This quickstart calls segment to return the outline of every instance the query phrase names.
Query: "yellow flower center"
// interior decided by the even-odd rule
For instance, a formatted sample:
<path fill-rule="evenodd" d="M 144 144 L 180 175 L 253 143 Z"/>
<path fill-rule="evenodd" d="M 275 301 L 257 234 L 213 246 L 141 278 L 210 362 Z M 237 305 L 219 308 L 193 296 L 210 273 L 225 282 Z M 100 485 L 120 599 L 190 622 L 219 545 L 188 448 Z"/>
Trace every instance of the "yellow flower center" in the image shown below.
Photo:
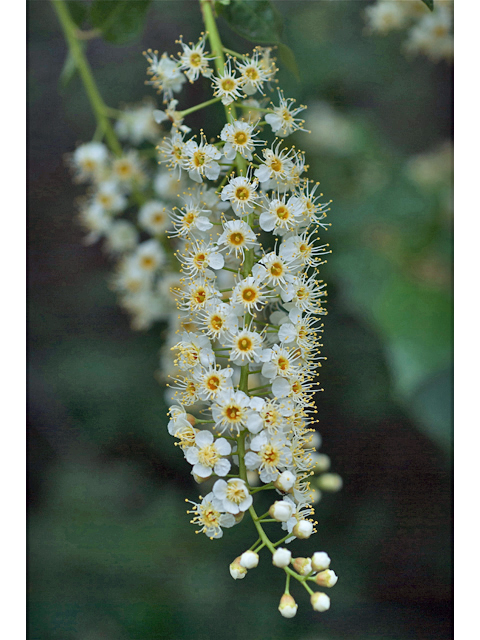
<path fill-rule="evenodd" d="M 207 388 L 211 391 L 216 391 L 220 385 L 221 381 L 218 375 L 214 374 L 212 374 L 212 375 L 208 377 L 205 384 Z"/>
<path fill-rule="evenodd" d="M 237 345 L 239 350 L 245 352 L 247 352 L 251 350 L 253 345 L 251 339 L 247 337 L 244 337 L 239 340 Z"/>
<path fill-rule="evenodd" d="M 196 167 L 202 167 L 205 163 L 205 156 L 204 152 L 200 151 L 196 151 L 193 155 L 193 162 Z"/>
<path fill-rule="evenodd" d="M 233 79 L 231 78 L 224 78 L 221 82 L 221 86 L 224 91 L 229 92 L 234 90 L 235 88 L 235 83 Z"/>
<path fill-rule="evenodd" d="M 281 160 L 277 157 L 274 157 L 271 162 L 270 165 L 272 170 L 276 172 L 280 172 L 282 168 L 282 164 Z"/>
<path fill-rule="evenodd" d="M 223 320 L 219 315 L 215 315 L 211 317 L 210 322 L 210 326 L 216 331 L 220 331 L 224 323 L 223 324 Z"/>
<path fill-rule="evenodd" d="M 199 463 L 207 467 L 213 467 L 216 463 L 220 457 L 216 449 L 213 443 L 205 446 L 199 450 L 198 457 Z"/>
<path fill-rule="evenodd" d="M 140 263 L 142 268 L 147 270 L 151 270 L 155 266 L 155 262 L 151 256 L 143 256 L 141 259 Z"/>
<path fill-rule="evenodd" d="M 270 466 L 277 466 L 280 460 L 280 456 L 279 452 L 276 448 L 269 444 L 268 443 L 260 454 L 260 455 L 265 465 Z"/>
<path fill-rule="evenodd" d="M 243 234 L 239 232 L 235 232 L 230 235 L 230 241 L 232 245 L 238 246 L 242 245 L 244 243 L 245 239 Z"/>
<path fill-rule="evenodd" d="M 197 67 L 201 65 L 202 59 L 201 55 L 197 52 L 195 52 L 191 54 L 190 59 L 190 65 L 193 67 Z"/>
<path fill-rule="evenodd" d="M 235 192 L 235 196 L 238 200 L 243 201 L 247 200 L 250 196 L 250 192 L 248 188 L 244 186 L 240 186 L 239 188 L 238 186 Z"/>
<path fill-rule="evenodd" d="M 270 267 L 270 272 L 273 277 L 277 277 L 281 276 L 284 270 L 282 264 L 279 262 L 274 262 Z"/>
<path fill-rule="evenodd" d="M 242 299 L 247 302 L 251 302 L 257 299 L 258 299 L 258 293 L 259 292 L 254 289 L 249 287 L 250 288 L 245 288 L 242 293 Z"/>
<path fill-rule="evenodd" d="M 246 145 L 244 144 L 248 141 L 248 137 L 247 134 L 243 131 L 237 131 L 234 136 L 234 140 L 235 144 L 240 145 Z"/>
<path fill-rule="evenodd" d="M 238 406 L 232 405 L 225 408 L 224 414 L 228 420 L 233 421 L 231 422 L 236 422 L 240 419 L 241 415 L 241 410 Z"/>
<path fill-rule="evenodd" d="M 289 362 L 287 358 L 283 356 L 280 356 L 278 359 L 278 366 L 281 371 L 286 371 L 289 367 Z"/>
<path fill-rule="evenodd" d="M 243 502 L 247 496 L 246 495 L 245 489 L 242 484 L 236 483 L 229 483 L 227 487 L 226 497 L 230 501 L 237 505 Z"/>

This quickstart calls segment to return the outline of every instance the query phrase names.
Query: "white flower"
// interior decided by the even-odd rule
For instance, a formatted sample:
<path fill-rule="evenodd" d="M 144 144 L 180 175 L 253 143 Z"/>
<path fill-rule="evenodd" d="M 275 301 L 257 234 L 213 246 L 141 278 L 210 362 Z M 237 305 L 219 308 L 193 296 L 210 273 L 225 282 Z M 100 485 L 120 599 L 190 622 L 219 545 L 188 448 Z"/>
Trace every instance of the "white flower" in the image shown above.
<path fill-rule="evenodd" d="M 154 118 L 154 110 L 152 104 L 144 104 L 125 108 L 122 115 L 117 121 L 115 125 L 115 131 L 122 140 L 127 140 L 137 147 L 144 141 L 148 141 L 154 143 L 157 141 L 160 131 Z"/>
<path fill-rule="evenodd" d="M 228 513 L 224 513 L 220 502 L 211 492 L 202 499 L 200 504 L 189 501 L 194 505 L 194 509 L 190 513 L 194 513 L 192 523 L 200 526 L 199 531 L 205 533 L 210 539 L 220 539 L 223 535 L 222 527 L 229 528 L 235 525 L 235 519 L 233 515 Z"/>
<path fill-rule="evenodd" d="M 183 270 L 192 277 L 200 273 L 203 274 L 207 273 L 209 277 L 213 277 L 213 273 L 208 271 L 209 266 L 215 270 L 223 269 L 224 263 L 224 258 L 215 245 L 202 241 L 193 240 L 193 242 L 188 242 L 185 247 L 185 252 L 177 254 L 178 259 L 183 265 Z"/>
<path fill-rule="evenodd" d="M 127 205 L 127 200 L 117 181 L 113 180 L 109 180 L 100 182 L 94 195 L 94 202 L 110 213 L 116 214 L 125 209 Z"/>
<path fill-rule="evenodd" d="M 195 445 L 188 448 L 184 454 L 188 462 L 193 465 L 192 472 L 201 478 L 207 478 L 214 473 L 219 476 L 224 476 L 229 472 L 231 465 L 229 461 L 222 457 L 231 454 L 231 446 L 228 441 L 223 438 L 218 438 L 215 442 L 212 432 L 203 430 L 196 433 L 195 440 Z"/>
<path fill-rule="evenodd" d="M 287 182 L 289 179 L 294 165 L 291 158 L 292 154 L 292 150 L 280 149 L 281 143 L 278 143 L 276 147 L 264 149 L 262 150 L 265 160 L 263 164 L 261 164 L 259 168 L 255 170 L 254 175 L 263 183 L 267 182 L 272 178 L 277 184 Z"/>
<path fill-rule="evenodd" d="M 244 157 L 251 161 L 252 159 L 252 151 L 254 151 L 256 145 L 264 143 L 255 140 L 254 127 L 247 122 L 236 120 L 232 123 L 229 123 L 224 126 L 221 132 L 220 137 L 225 143 L 223 150 L 226 160 L 230 162 L 234 160 L 238 151 Z"/>
<path fill-rule="evenodd" d="M 296 480 L 296 476 L 290 471 L 286 470 L 278 476 L 275 482 L 275 487 L 280 490 L 286 493 L 294 486 Z"/>
<path fill-rule="evenodd" d="M 300 198 L 296 196 L 290 196 L 287 201 L 285 193 L 282 197 L 278 197 L 268 202 L 267 206 L 263 207 L 267 209 L 260 214 L 259 223 L 261 228 L 266 231 L 272 231 L 275 233 L 278 229 L 285 230 L 290 230 L 295 228 L 300 221 L 303 213 L 304 207 Z"/>
<path fill-rule="evenodd" d="M 231 305 L 237 305 L 233 307 L 240 316 L 247 312 L 252 314 L 256 311 L 260 311 L 267 301 L 271 294 L 264 290 L 260 283 L 259 279 L 252 276 L 249 276 L 236 284 L 232 291 L 231 300 Z"/>
<path fill-rule="evenodd" d="M 266 483 L 275 481 L 279 474 L 279 467 L 286 467 L 291 461 L 291 452 L 289 451 L 285 437 L 277 434 L 269 437 L 265 431 L 263 431 L 253 438 L 250 444 L 250 451 L 245 454 L 245 463 L 248 470 L 259 470 L 260 479 Z"/>
<path fill-rule="evenodd" d="M 204 51 L 205 45 L 206 34 L 203 34 L 197 44 L 190 43 L 190 45 L 186 45 L 180 37 L 179 43 L 181 44 L 183 51 L 180 55 L 181 70 L 184 70 L 186 75 L 190 82 L 194 82 L 198 78 L 201 73 L 204 77 L 210 77 L 213 73 L 212 69 L 208 66 L 209 61 L 214 59 L 214 55 L 209 57 Z"/>
<path fill-rule="evenodd" d="M 222 433 L 228 429 L 232 433 L 240 433 L 241 429 L 246 428 L 253 430 L 261 428 L 261 421 L 259 416 L 250 407 L 250 398 L 242 391 L 227 390 L 216 395 L 215 402 L 212 406 L 212 416 L 215 421 L 216 427 L 220 429 Z"/>
<path fill-rule="evenodd" d="M 147 83 L 151 84 L 164 94 L 164 100 L 167 102 L 173 98 L 173 92 L 178 93 L 182 88 L 183 83 L 187 80 L 181 71 L 177 62 L 169 58 L 167 53 L 163 53 L 159 60 L 158 57 L 158 52 L 148 49 L 145 55 L 149 64 L 147 72 L 153 79 Z"/>
<path fill-rule="evenodd" d="M 224 245 L 228 250 L 228 254 L 235 253 L 235 257 L 244 256 L 244 251 L 252 248 L 256 243 L 256 235 L 247 223 L 241 220 L 232 220 L 224 223 L 223 226 L 224 231 L 216 241 L 219 246 Z"/>
<path fill-rule="evenodd" d="M 181 209 L 175 208 L 170 213 L 170 217 L 173 223 L 175 231 L 170 233 L 171 237 L 179 236 L 186 237 L 199 231 L 202 232 L 207 231 L 212 228 L 212 224 L 207 216 L 201 214 L 209 214 L 210 210 L 206 209 L 197 201 L 192 196 L 184 198 L 185 205 Z"/>
<path fill-rule="evenodd" d="M 215 483 L 212 490 L 215 497 L 222 502 L 223 510 L 234 515 L 248 510 L 252 503 L 253 499 L 248 490 L 244 481 L 237 478 L 232 478 L 227 481 L 219 479 Z"/>
<path fill-rule="evenodd" d="M 247 569 L 240 564 L 240 557 L 237 557 L 229 566 L 230 575 L 231 575 L 233 579 L 237 580 L 238 579 L 243 579 L 247 573 Z"/>
<path fill-rule="evenodd" d="M 384 34 L 392 30 L 402 28 L 406 23 L 408 17 L 402 7 L 403 3 L 397 2 L 387 2 L 383 1 L 373 5 L 369 5 L 365 10 L 365 16 L 367 20 L 369 28 L 373 31 Z"/>
<path fill-rule="evenodd" d="M 130 151 L 112 161 L 112 177 L 119 181 L 122 184 L 130 186 L 133 182 L 137 182 L 144 179 L 144 175 L 142 166 L 142 162 L 135 151 Z"/>
<path fill-rule="evenodd" d="M 229 333 L 236 333 L 238 329 L 238 319 L 230 305 L 223 303 L 217 299 L 209 300 L 205 305 L 203 309 L 197 312 L 197 322 L 203 328 L 207 335 L 219 340 L 223 340 Z"/>
<path fill-rule="evenodd" d="M 299 372 L 299 367 L 296 363 L 298 356 L 295 352 L 291 352 L 287 349 L 278 345 L 273 345 L 272 349 L 267 349 L 262 352 L 261 359 L 264 363 L 262 367 L 262 375 L 271 381 L 272 381 L 278 376 L 286 377 Z"/>
<path fill-rule="evenodd" d="M 174 99 L 169 102 L 168 107 L 164 110 L 153 110 L 153 117 L 156 123 L 160 124 L 166 121 L 172 122 L 173 127 L 178 128 L 181 132 L 185 133 L 189 133 L 192 129 L 187 126 L 183 124 L 183 117 L 176 109 L 179 100 Z"/>
<path fill-rule="evenodd" d="M 222 189 L 221 198 L 224 201 L 229 200 L 234 211 L 239 216 L 245 215 L 252 212 L 258 200 L 258 195 L 256 192 L 258 185 L 258 180 L 251 181 L 248 177 L 238 176 L 231 179 L 226 186 Z"/>
<path fill-rule="evenodd" d="M 77 178 L 82 181 L 89 179 L 98 179 L 106 167 L 109 155 L 107 147 L 101 142 L 92 141 L 81 145 L 76 149 L 72 156 L 72 162 L 77 171 Z"/>
<path fill-rule="evenodd" d="M 132 250 L 137 246 L 139 234 L 135 226 L 127 220 L 115 220 L 106 231 L 106 247 L 109 252 L 113 254 L 121 254 Z"/>
<path fill-rule="evenodd" d="M 142 205 L 139 211 L 138 218 L 138 222 L 141 227 L 153 235 L 161 235 L 170 224 L 170 222 L 166 207 L 160 200 L 150 200 Z"/>
<path fill-rule="evenodd" d="M 215 363 L 215 358 L 210 341 L 206 336 L 185 332 L 182 336 L 182 340 L 171 349 L 179 352 L 174 364 L 184 370 L 188 370 L 198 366 L 207 367 Z"/>
<path fill-rule="evenodd" d="M 165 136 L 160 144 L 158 148 L 160 156 L 164 159 L 159 162 L 164 162 L 170 169 L 178 169 L 180 175 L 183 167 L 184 159 L 184 154 L 186 143 L 183 138 L 183 134 L 176 130 L 173 130 L 170 136 Z"/>
<path fill-rule="evenodd" d="M 223 74 L 213 77 L 212 87 L 214 88 L 214 97 L 221 97 L 222 104 L 227 105 L 231 104 L 235 100 L 242 97 L 241 88 L 244 83 L 244 78 L 237 78 L 235 71 L 232 71 L 231 64 L 231 58 L 225 64 Z"/>
<path fill-rule="evenodd" d="M 183 168 L 188 171 L 189 178 L 200 184 L 205 176 L 210 180 L 216 180 L 220 172 L 220 166 L 216 161 L 220 159 L 222 155 L 220 151 L 216 149 L 213 145 L 208 144 L 203 138 L 199 144 L 191 138 L 185 144 L 182 155 L 183 161 Z"/>
<path fill-rule="evenodd" d="M 112 218 L 105 208 L 97 202 L 93 202 L 81 208 L 79 214 L 79 219 L 83 227 L 89 232 L 85 239 L 85 244 L 90 244 L 96 242 L 100 237 L 106 233 L 112 224 Z"/>
<path fill-rule="evenodd" d="M 242 61 L 236 61 L 236 65 L 240 73 L 243 80 L 243 90 L 248 95 L 252 95 L 258 91 L 263 94 L 263 87 L 264 83 L 271 79 L 275 72 L 275 67 L 272 62 L 270 65 L 265 65 L 264 60 L 260 60 L 260 50 L 258 49 L 254 51 L 253 56 Z"/>
<path fill-rule="evenodd" d="M 275 551 L 272 557 L 272 563 L 276 566 L 280 568 L 286 567 L 290 564 L 292 555 L 291 551 L 285 548 L 278 547 Z"/>
<path fill-rule="evenodd" d="M 261 348 L 263 344 L 262 336 L 258 333 L 245 328 L 244 328 L 231 335 L 227 342 L 227 346 L 231 349 L 230 354 L 231 359 L 235 364 L 239 364 L 243 366 L 246 362 L 250 362 L 252 361 L 259 362 L 261 353 Z"/>
<path fill-rule="evenodd" d="M 273 132 L 283 137 L 290 135 L 293 131 L 298 130 L 306 131 L 303 127 L 304 122 L 305 121 L 294 117 L 299 113 L 305 110 L 305 105 L 293 109 L 293 104 L 295 100 L 291 98 L 285 99 L 282 90 L 278 91 L 280 105 L 278 107 L 272 106 L 272 113 L 268 113 L 265 117 L 265 121 L 271 126 Z"/>
<path fill-rule="evenodd" d="M 232 386 L 231 377 L 234 371 L 230 368 L 222 369 L 213 368 L 211 365 L 208 369 L 199 369 L 194 371 L 193 375 L 199 386 L 198 393 L 199 397 L 204 400 L 210 400 L 216 397 L 216 395 L 225 391 L 232 390 Z"/>

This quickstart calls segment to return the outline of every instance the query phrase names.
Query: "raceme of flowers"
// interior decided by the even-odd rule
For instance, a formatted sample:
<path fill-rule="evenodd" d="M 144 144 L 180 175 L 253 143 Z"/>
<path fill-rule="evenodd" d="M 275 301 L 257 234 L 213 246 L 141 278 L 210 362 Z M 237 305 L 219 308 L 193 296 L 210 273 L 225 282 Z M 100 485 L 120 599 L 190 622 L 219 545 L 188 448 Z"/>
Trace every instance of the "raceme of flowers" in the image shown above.
<path fill-rule="evenodd" d="M 368 6 L 365 10 L 365 16 L 368 30 L 383 35 L 394 30 L 407 29 L 407 37 L 403 46 L 405 53 L 414 55 L 421 54 L 425 55 L 435 62 L 453 57 L 453 0 L 434 0 L 433 11 L 430 11 L 422 0 L 395 1 L 389 0 L 378 0 L 373 4 Z"/>
<path fill-rule="evenodd" d="M 329 249 L 319 236 L 330 226 L 325 222 L 329 203 L 323 203 L 318 183 L 306 177 L 305 153 L 285 142 L 291 132 L 305 131 L 300 114 L 305 108 L 273 87 L 277 70 L 269 48 L 256 47 L 251 55 L 225 55 L 215 29 L 194 44 L 179 40 L 180 49 L 177 58 L 147 50 L 149 83 L 164 97 L 163 110 L 149 102 L 117 112 L 116 135 L 125 143 L 121 153 L 113 153 L 99 139 L 78 147 L 70 159 L 78 180 L 90 185 L 80 209 L 80 221 L 88 229 L 87 242 L 103 239 L 108 253 L 117 260 L 112 286 L 119 293 L 120 303 L 131 315 L 134 329 L 144 329 L 161 319 L 169 328 L 162 352 L 162 382 L 168 374 L 169 433 L 175 438 L 197 483 L 209 482 L 209 489 L 191 508 L 192 521 L 209 539 L 218 539 L 250 513 L 259 537 L 230 564 L 230 575 L 238 580 L 259 564 L 259 552 L 266 547 L 275 566 L 283 570 L 287 584 L 278 609 L 284 617 L 294 617 L 298 607 L 288 589 L 292 576 L 307 589 L 314 609 L 323 612 L 331 606 L 328 595 L 309 586 L 331 587 L 338 581 L 326 552 L 295 558 L 287 547 L 294 539 L 307 539 L 316 532 L 313 506 L 324 491 L 339 491 L 342 478 L 329 471 L 330 459 L 316 450 L 322 442 L 314 427 L 316 411 L 313 396 L 320 389 L 314 378 L 323 358 L 320 353 L 326 290 L 318 272 Z M 226 121 L 213 140 L 183 124 L 189 114 L 219 101 L 225 107 Z M 202 81 L 212 88 L 212 99 L 179 112 L 176 97 L 186 83 Z M 262 499 L 272 491 L 268 512 L 259 517 L 255 510 L 255 495 Z M 279 539 L 274 543 L 264 528 L 280 526 Z M 207 36 L 216 55 L 207 51 Z"/>

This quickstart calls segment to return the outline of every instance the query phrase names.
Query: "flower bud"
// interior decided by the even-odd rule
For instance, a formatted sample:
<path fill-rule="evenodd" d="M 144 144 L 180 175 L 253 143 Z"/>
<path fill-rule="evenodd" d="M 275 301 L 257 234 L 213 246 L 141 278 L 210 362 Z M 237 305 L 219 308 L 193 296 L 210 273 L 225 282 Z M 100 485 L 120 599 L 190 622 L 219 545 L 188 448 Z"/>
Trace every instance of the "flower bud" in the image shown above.
<path fill-rule="evenodd" d="M 330 492 L 336 492 L 340 490 L 343 485 L 343 481 L 340 475 L 335 473 L 325 473 L 318 477 L 317 481 L 317 485 L 320 490 Z"/>
<path fill-rule="evenodd" d="M 292 534 L 300 539 L 307 539 L 312 535 L 313 531 L 313 523 L 308 520 L 301 520 L 293 527 Z"/>
<path fill-rule="evenodd" d="M 290 550 L 283 548 L 279 547 L 274 553 L 272 557 L 272 563 L 276 566 L 280 568 L 284 568 L 290 564 L 292 554 Z"/>
<path fill-rule="evenodd" d="M 257 553 L 250 550 L 245 551 L 240 557 L 240 565 L 246 569 L 250 569 L 255 568 L 258 564 L 259 560 L 259 556 Z"/>
<path fill-rule="evenodd" d="M 293 566 L 295 570 L 301 575 L 308 575 L 312 570 L 311 558 L 298 557 L 293 560 Z"/>
<path fill-rule="evenodd" d="M 208 478 L 201 477 L 196 474 L 192 472 L 192 476 L 193 476 L 195 481 L 197 484 L 201 484 L 207 480 Z"/>
<path fill-rule="evenodd" d="M 323 612 L 329 609 L 330 605 L 330 600 L 329 596 L 324 593 L 316 592 L 311 595 L 310 601 L 311 600 L 312 608 L 316 611 Z"/>
<path fill-rule="evenodd" d="M 260 485 L 260 480 L 258 472 L 254 470 L 247 470 L 247 480 L 249 485 L 253 487 L 256 486 Z"/>
<path fill-rule="evenodd" d="M 313 469 L 316 474 L 327 472 L 331 465 L 331 461 L 328 455 L 317 453 L 313 453 L 313 461 L 315 465 Z"/>
<path fill-rule="evenodd" d="M 247 573 L 247 569 L 240 564 L 240 557 L 238 557 L 230 564 L 229 568 L 231 576 L 236 580 L 239 579 L 243 579 Z"/>
<path fill-rule="evenodd" d="M 288 594 L 283 594 L 278 609 L 282 616 L 286 618 L 291 618 L 295 616 L 298 608 L 298 606 L 292 596 Z"/>
<path fill-rule="evenodd" d="M 293 505 L 289 502 L 285 501 L 275 501 L 271 506 L 269 510 L 269 515 L 276 520 L 282 522 L 288 521 L 293 514 L 294 509 Z"/>
<path fill-rule="evenodd" d="M 296 476 L 292 472 L 287 470 L 280 474 L 273 484 L 277 489 L 286 493 L 294 486 L 296 480 Z"/>
<path fill-rule="evenodd" d="M 195 416 L 192 415 L 187 413 L 186 416 L 187 421 L 193 426 L 195 426 L 196 420 Z"/>
<path fill-rule="evenodd" d="M 237 514 L 234 514 L 235 522 L 236 524 L 240 523 L 243 519 L 245 514 L 245 512 L 241 511 Z"/>
<path fill-rule="evenodd" d="M 322 571 L 329 568 L 331 560 L 326 552 L 315 552 L 312 557 L 312 566 L 315 571 Z"/>
<path fill-rule="evenodd" d="M 332 587 L 338 582 L 338 577 L 333 570 L 324 570 L 316 575 L 315 581 L 317 585 L 327 587 Z"/>

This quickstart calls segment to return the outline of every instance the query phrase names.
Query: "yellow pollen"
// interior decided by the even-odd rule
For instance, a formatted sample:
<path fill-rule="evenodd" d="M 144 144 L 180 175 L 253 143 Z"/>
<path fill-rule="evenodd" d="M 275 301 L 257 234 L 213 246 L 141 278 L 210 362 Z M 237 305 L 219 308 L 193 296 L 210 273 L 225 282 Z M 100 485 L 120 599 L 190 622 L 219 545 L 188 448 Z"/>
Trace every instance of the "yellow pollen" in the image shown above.
<path fill-rule="evenodd" d="M 248 199 L 250 195 L 250 191 L 244 186 L 237 187 L 237 188 L 235 192 L 235 196 L 238 200 L 243 201 L 247 200 Z"/>
<path fill-rule="evenodd" d="M 233 245 L 238 246 L 242 245 L 244 243 L 245 239 L 242 233 L 238 232 L 235 232 L 230 235 L 230 241 Z"/>
<path fill-rule="evenodd" d="M 195 214 L 191 212 L 187 212 L 189 213 L 186 213 L 183 219 L 183 224 L 189 226 L 194 222 L 195 218 Z"/>
<path fill-rule="evenodd" d="M 199 289 L 194 296 L 195 301 L 199 304 L 203 304 L 205 302 L 207 295 L 205 289 Z"/>
<path fill-rule="evenodd" d="M 207 380 L 206 385 L 209 390 L 213 391 L 217 390 L 220 385 L 220 378 L 215 375 L 211 375 Z"/>
<path fill-rule="evenodd" d="M 259 75 L 257 69 L 254 67 L 250 67 L 245 70 L 245 74 L 249 79 L 254 81 L 258 79 Z"/>
<path fill-rule="evenodd" d="M 234 140 L 235 144 L 239 145 L 243 145 L 248 141 L 248 137 L 245 132 L 241 131 L 237 131 L 234 136 Z"/>
<path fill-rule="evenodd" d="M 239 408 L 235 406 L 231 406 L 226 408 L 225 413 L 226 416 L 229 420 L 234 421 L 238 421 L 241 414 L 241 412 Z"/>
<path fill-rule="evenodd" d="M 272 276 L 277 277 L 281 276 L 283 272 L 283 266 L 278 262 L 272 264 L 270 268 L 270 272 Z"/>
<path fill-rule="evenodd" d="M 190 59 L 190 65 L 194 67 L 197 67 L 201 65 L 201 63 L 202 59 L 200 54 L 196 52 L 195 52 L 191 54 Z"/>
<path fill-rule="evenodd" d="M 277 172 L 281 171 L 282 167 L 282 163 L 280 159 L 276 157 L 274 157 L 274 158 L 270 164 L 272 170 L 276 172 Z"/>
<path fill-rule="evenodd" d="M 278 358 L 278 366 L 281 371 L 286 371 L 289 367 L 289 363 L 288 359 L 282 356 Z"/>
<path fill-rule="evenodd" d="M 151 270 L 154 266 L 155 264 L 153 258 L 149 256 L 143 256 L 141 259 L 141 265 L 144 269 Z"/>
<path fill-rule="evenodd" d="M 153 215 L 152 220 L 155 223 L 160 223 L 164 220 L 164 216 L 162 213 L 158 212 Z"/>
<path fill-rule="evenodd" d="M 277 450 L 270 445 L 267 445 L 263 451 L 261 456 L 265 464 L 269 466 L 272 465 L 276 466 L 279 461 L 279 454 Z"/>
<path fill-rule="evenodd" d="M 232 483 L 228 485 L 226 495 L 227 499 L 237 505 L 244 501 L 246 497 L 245 489 L 240 485 L 234 484 L 236 483 Z"/>
<path fill-rule="evenodd" d="M 198 457 L 199 462 L 203 465 L 209 467 L 213 467 L 216 463 L 220 457 L 213 443 L 205 446 L 199 450 Z"/>
<path fill-rule="evenodd" d="M 221 86 L 223 90 L 228 92 L 234 90 L 235 88 L 235 82 L 230 78 L 226 78 L 221 81 Z"/>
<path fill-rule="evenodd" d="M 238 344 L 238 348 L 242 351 L 246 352 L 250 350 L 252 347 L 252 342 L 249 338 L 245 337 L 244 337 L 239 340 Z"/>
<path fill-rule="evenodd" d="M 278 207 L 277 206 L 276 213 L 277 217 L 282 220 L 286 220 L 290 217 L 290 213 L 287 207 L 286 207 L 282 205 Z"/>
<path fill-rule="evenodd" d="M 111 205 L 112 201 L 111 197 L 107 195 L 103 194 L 102 193 L 99 197 L 100 203 L 104 206 L 108 208 Z"/>
<path fill-rule="evenodd" d="M 217 331 L 221 330 L 221 329 L 223 325 L 223 320 L 220 316 L 216 315 L 211 317 L 210 324 L 213 329 Z"/>
<path fill-rule="evenodd" d="M 193 162 L 196 167 L 200 167 L 204 165 L 205 163 L 205 155 L 204 153 L 200 151 L 196 151 L 193 155 Z"/>
<path fill-rule="evenodd" d="M 242 293 L 242 297 L 244 301 L 250 302 L 254 300 L 258 297 L 258 293 L 252 288 L 246 288 Z"/>

